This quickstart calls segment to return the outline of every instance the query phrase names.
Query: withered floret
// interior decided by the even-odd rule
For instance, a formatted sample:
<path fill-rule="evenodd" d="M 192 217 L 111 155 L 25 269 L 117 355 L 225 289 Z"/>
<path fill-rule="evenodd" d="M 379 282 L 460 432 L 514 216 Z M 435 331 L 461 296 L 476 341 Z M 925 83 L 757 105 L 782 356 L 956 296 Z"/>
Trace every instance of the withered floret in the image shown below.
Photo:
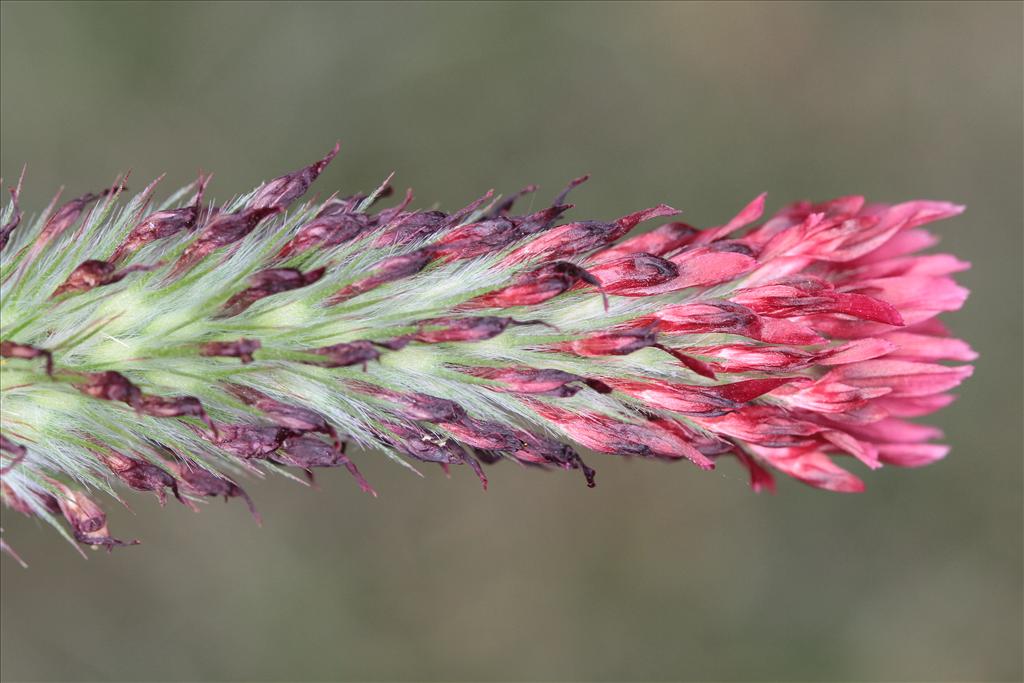
<path fill-rule="evenodd" d="M 283 292 L 307 286 L 316 282 L 324 275 L 326 268 L 321 267 L 304 273 L 296 269 L 284 268 L 263 270 L 251 276 L 249 280 L 251 286 L 231 297 L 225 304 L 223 313 L 227 316 L 233 316 L 242 313 L 258 300 Z"/>
<path fill-rule="evenodd" d="M 9 190 L 11 197 L 12 214 L 6 223 L 0 229 L 0 251 L 4 250 L 8 243 L 10 236 L 19 225 L 23 217 L 23 213 L 19 204 L 19 199 L 25 172 L 25 167 L 23 169 L 17 185 Z"/>
<path fill-rule="evenodd" d="M 146 265 L 138 264 L 117 270 L 115 263 L 101 260 L 87 260 L 76 267 L 64 282 L 53 292 L 52 297 L 57 297 L 67 293 L 88 291 L 96 287 L 112 284 L 120 281 L 130 273 L 151 270 L 163 264 Z"/>
<path fill-rule="evenodd" d="M 239 497 L 244 500 L 252 516 L 258 524 L 262 524 L 261 516 L 256 509 L 252 500 L 246 491 L 230 480 L 224 477 L 216 475 L 197 465 L 186 462 L 171 465 L 181 480 L 181 488 L 187 493 L 194 496 L 209 497 L 223 496 L 225 501 L 233 497 Z"/>
<path fill-rule="evenodd" d="M 141 413 L 142 392 L 129 380 L 121 374 L 115 371 L 105 371 L 94 373 L 86 373 L 86 382 L 76 385 L 80 392 L 95 398 L 126 403 Z"/>
<path fill-rule="evenodd" d="M 116 263 L 147 244 L 155 241 L 169 238 L 181 232 L 195 230 L 203 214 L 202 203 L 204 194 L 211 175 L 201 175 L 195 184 L 196 190 L 192 203 L 186 207 L 158 211 L 148 215 L 138 223 L 115 250 L 108 261 Z"/>
<path fill-rule="evenodd" d="M 188 245 L 173 267 L 170 275 L 176 276 L 190 269 L 218 249 L 236 243 L 250 233 L 262 220 L 283 210 L 279 205 L 253 207 L 233 213 L 220 215 L 206 225 L 192 243 Z"/>
<path fill-rule="evenodd" d="M 113 451 L 97 452 L 97 456 L 103 461 L 115 476 L 132 489 L 142 491 L 153 492 L 161 506 L 165 504 L 166 498 L 165 489 L 170 489 L 175 498 L 180 502 L 184 503 L 179 491 L 176 479 L 166 471 L 157 466 L 137 458 L 132 458 Z"/>
<path fill-rule="evenodd" d="M 45 359 L 45 369 L 47 374 L 52 376 L 54 367 L 52 353 L 48 350 L 39 348 L 26 344 L 21 344 L 8 340 L 0 341 L 0 357 L 7 358 L 14 358 L 30 360 L 41 357 Z"/>
<path fill-rule="evenodd" d="M 200 345 L 200 354 L 209 357 L 238 357 L 244 365 L 253 362 L 253 353 L 261 348 L 262 344 L 258 339 L 251 339 L 244 338 L 233 341 L 218 341 L 206 342 Z"/>
<path fill-rule="evenodd" d="M 377 493 L 367 482 L 354 463 L 343 451 L 334 448 L 317 437 L 302 435 L 286 437 L 279 451 L 270 457 L 271 461 L 284 465 L 299 467 L 305 471 L 310 483 L 314 483 L 313 468 L 327 468 L 344 466 L 355 480 L 363 491 L 376 497 Z"/>

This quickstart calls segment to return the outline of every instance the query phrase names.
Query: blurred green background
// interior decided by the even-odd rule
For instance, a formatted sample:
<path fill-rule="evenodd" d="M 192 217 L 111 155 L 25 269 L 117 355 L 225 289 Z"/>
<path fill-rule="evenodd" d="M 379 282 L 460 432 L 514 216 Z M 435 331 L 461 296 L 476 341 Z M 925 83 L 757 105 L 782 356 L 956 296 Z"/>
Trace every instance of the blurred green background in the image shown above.
<path fill-rule="evenodd" d="M 33 566 L 27 572 L 2 559 L 2 677 L 6 680 L 765 680 L 1020 680 L 1022 676 L 1022 286 L 1022 3 L 507 4 L 2 3 L 2 170 L 8 183 L 27 161 L 26 205 L 37 212 L 59 184 L 75 194 L 102 186 L 130 166 L 136 188 L 166 170 L 166 189 L 191 181 L 198 168 L 216 171 L 212 194 L 222 199 L 318 157 L 339 137 L 344 151 L 316 185 L 320 192 L 371 188 L 390 170 L 425 203 L 460 206 L 490 187 L 508 191 L 537 181 L 548 198 L 569 178 L 588 171 L 594 179 L 574 195 L 579 215 L 606 219 L 665 200 L 699 226 L 719 223 L 764 189 L 773 208 L 793 199 L 864 193 L 883 201 L 938 197 L 968 204 L 967 214 L 938 226 L 945 248 L 975 263 L 960 279 L 974 291 L 966 309 L 947 319 L 982 355 L 957 404 L 937 417 L 955 448 L 947 461 L 919 471 L 888 469 L 868 475 L 868 493 L 841 497 L 783 480 L 778 495 L 753 495 L 734 462 L 706 474 L 686 466 L 597 458 L 599 487 L 588 491 L 579 476 L 500 466 L 484 494 L 468 471 L 421 480 L 378 457 L 359 462 L 382 496 L 364 497 L 344 472 L 325 472 L 319 493 L 280 479 L 248 485 L 268 523 L 257 529 L 240 503 L 208 505 L 200 515 L 141 496 L 130 498 L 136 515 L 109 505 L 117 531 L 146 545 L 83 561 L 48 528 L 5 512 L 5 536 Z"/>

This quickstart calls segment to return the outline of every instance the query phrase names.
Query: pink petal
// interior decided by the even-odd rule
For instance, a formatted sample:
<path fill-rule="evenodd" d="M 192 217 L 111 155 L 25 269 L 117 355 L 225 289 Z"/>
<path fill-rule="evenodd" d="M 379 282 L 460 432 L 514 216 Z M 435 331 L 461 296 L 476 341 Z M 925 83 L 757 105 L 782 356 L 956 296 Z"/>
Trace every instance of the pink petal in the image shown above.
<path fill-rule="evenodd" d="M 915 397 L 881 398 L 875 402 L 878 408 L 895 417 L 919 417 L 933 413 L 950 405 L 957 399 L 955 395 L 941 393 L 932 395 Z"/>
<path fill-rule="evenodd" d="M 767 193 L 762 193 L 756 197 L 733 218 L 726 225 L 707 229 L 701 232 L 694 241 L 694 244 L 706 244 L 723 238 L 735 231 L 758 220 L 763 215 Z"/>
<path fill-rule="evenodd" d="M 780 449 L 756 448 L 756 452 L 774 467 L 790 476 L 816 488 L 845 493 L 858 493 L 864 490 L 864 484 L 859 478 L 837 466 L 828 456 L 819 451 L 801 452 L 795 455 L 772 455 L 773 450 L 789 452 L 797 449 Z"/>
<path fill-rule="evenodd" d="M 879 444 L 878 448 L 879 458 L 883 463 L 901 467 L 921 467 L 932 463 L 945 457 L 950 450 L 950 446 L 935 444 L 918 444 Z"/>
<path fill-rule="evenodd" d="M 950 367 L 934 364 L 897 360 L 870 360 L 841 366 L 830 372 L 828 376 L 853 386 L 863 388 L 892 388 L 890 398 L 924 396 L 944 392 L 958 385 L 973 373 L 973 367 L 969 366 Z"/>
<path fill-rule="evenodd" d="M 900 330 L 888 333 L 879 338 L 892 344 L 894 349 L 890 357 L 912 360 L 939 360 L 974 361 L 978 355 L 967 342 L 956 338 L 935 336 L 924 334 L 916 334 Z"/>

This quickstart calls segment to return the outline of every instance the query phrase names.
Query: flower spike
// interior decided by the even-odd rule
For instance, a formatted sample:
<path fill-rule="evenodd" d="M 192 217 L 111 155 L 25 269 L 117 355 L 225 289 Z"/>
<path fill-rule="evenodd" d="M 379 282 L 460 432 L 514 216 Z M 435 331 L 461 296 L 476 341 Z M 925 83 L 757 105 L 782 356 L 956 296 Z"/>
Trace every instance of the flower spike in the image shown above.
<path fill-rule="evenodd" d="M 0 217 L 0 491 L 7 507 L 52 522 L 81 544 L 109 549 L 137 542 L 115 539 L 90 488 L 129 488 L 196 508 L 201 497 L 240 498 L 257 521 L 261 520 L 239 477 L 291 470 L 313 482 L 316 469 L 345 468 L 363 492 L 377 495 L 355 462 L 374 450 L 457 474 L 461 464 L 487 488 L 486 468 L 507 459 L 535 469 L 580 470 L 590 487 L 596 476 L 580 452 L 690 463 L 702 471 L 734 458 L 755 491 L 775 490 L 774 472 L 828 491 L 856 492 L 865 486 L 840 460 L 865 468 L 923 466 L 947 456 L 939 430 L 910 421 L 948 406 L 954 388 L 971 375 L 975 352 L 937 319 L 962 306 L 968 294 L 951 276 L 970 266 L 948 254 L 918 254 L 936 242 L 923 225 L 959 214 L 963 207 L 945 202 L 914 201 L 888 206 L 849 196 L 819 204 L 796 202 L 769 216 L 762 194 L 724 224 L 704 230 L 677 221 L 631 235 L 639 224 L 679 213 L 664 203 L 610 221 L 567 219 L 569 192 L 588 178 L 575 178 L 547 207 L 519 215 L 514 202 L 537 188 L 532 185 L 496 201 L 488 191 L 454 212 L 413 208 L 413 193 L 391 200 L 391 175 L 375 190 L 308 200 L 310 186 L 339 152 L 337 144 L 324 157 L 217 208 L 203 203 L 209 175 L 202 175 L 171 202 L 151 208 L 156 182 L 125 202 L 124 183 L 50 208 L 32 225 L 22 224 L 20 179 Z"/>

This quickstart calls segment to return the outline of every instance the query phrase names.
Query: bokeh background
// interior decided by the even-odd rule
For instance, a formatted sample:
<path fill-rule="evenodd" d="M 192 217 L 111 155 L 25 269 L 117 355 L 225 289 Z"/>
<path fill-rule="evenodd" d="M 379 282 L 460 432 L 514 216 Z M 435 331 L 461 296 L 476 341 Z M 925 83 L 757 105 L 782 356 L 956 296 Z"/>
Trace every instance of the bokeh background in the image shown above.
<path fill-rule="evenodd" d="M 686 220 L 701 226 L 720 222 L 764 189 L 773 208 L 792 199 L 863 193 L 881 201 L 939 197 L 968 204 L 967 214 L 939 226 L 945 247 L 975 264 L 962 278 L 974 296 L 948 323 L 982 353 L 958 403 L 937 417 L 955 448 L 948 460 L 921 471 L 884 470 L 868 475 L 869 492 L 858 496 L 827 494 L 784 480 L 777 495 L 753 495 L 733 462 L 710 474 L 676 465 L 599 458 L 599 487 L 588 491 L 579 476 L 501 466 L 484 494 L 468 472 L 420 479 L 378 457 L 359 462 L 382 496 L 364 497 L 343 472 L 326 472 L 318 493 L 281 479 L 249 485 L 267 522 L 257 529 L 241 504 L 210 504 L 200 515 L 135 495 L 133 511 L 111 509 L 117 530 L 146 545 L 84 561 L 48 528 L 5 512 L 5 536 L 33 565 L 27 572 L 2 559 L 2 679 L 7 680 L 850 680 L 1021 680 L 1022 627 L 1022 5 L 1018 3 L 428 4 L 2 3 L 0 163 L 7 182 L 28 162 L 27 205 L 37 211 L 60 184 L 74 195 L 103 185 L 130 166 L 136 186 L 166 170 L 170 185 L 186 184 L 200 167 L 217 172 L 212 193 L 222 199 L 317 157 L 340 137 L 344 152 L 317 182 L 320 192 L 371 188 L 390 170 L 424 202 L 460 206 L 490 187 L 508 191 L 538 181 L 547 197 L 575 174 L 594 174 L 574 198 L 587 217 L 609 218 L 662 200 L 683 208 Z"/>

